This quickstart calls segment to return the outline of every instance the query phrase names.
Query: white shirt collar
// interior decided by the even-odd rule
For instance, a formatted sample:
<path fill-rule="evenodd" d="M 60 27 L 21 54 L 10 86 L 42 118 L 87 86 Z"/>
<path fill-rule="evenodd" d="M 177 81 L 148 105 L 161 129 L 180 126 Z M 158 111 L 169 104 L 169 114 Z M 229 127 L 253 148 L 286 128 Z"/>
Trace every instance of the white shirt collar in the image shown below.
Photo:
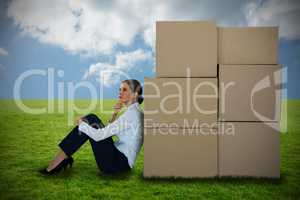
<path fill-rule="evenodd" d="M 138 102 L 134 102 L 136 103 L 131 103 L 133 104 L 129 105 L 127 109 L 131 109 L 135 107 L 138 107 L 139 105 L 139 103 Z"/>

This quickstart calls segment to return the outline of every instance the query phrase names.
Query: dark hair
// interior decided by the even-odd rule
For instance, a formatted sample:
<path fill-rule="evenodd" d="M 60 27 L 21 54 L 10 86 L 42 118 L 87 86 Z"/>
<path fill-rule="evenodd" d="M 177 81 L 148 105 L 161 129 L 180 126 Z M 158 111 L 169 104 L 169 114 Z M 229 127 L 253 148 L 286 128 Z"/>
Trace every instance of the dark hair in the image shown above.
<path fill-rule="evenodd" d="M 123 80 L 122 83 L 124 83 L 128 84 L 129 87 L 132 92 L 135 93 L 135 91 L 138 95 L 137 100 L 140 105 L 142 103 L 144 99 L 142 95 L 143 91 L 142 87 L 139 81 L 135 79 L 126 79 L 128 80 Z"/>

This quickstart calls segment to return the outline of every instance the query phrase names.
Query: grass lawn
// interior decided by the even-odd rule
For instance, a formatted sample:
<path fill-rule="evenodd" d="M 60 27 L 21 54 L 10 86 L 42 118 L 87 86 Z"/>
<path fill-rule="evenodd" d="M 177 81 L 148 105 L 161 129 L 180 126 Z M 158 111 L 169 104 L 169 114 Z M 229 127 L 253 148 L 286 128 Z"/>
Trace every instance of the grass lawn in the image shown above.
<path fill-rule="evenodd" d="M 0 199 L 98 199 L 197 199 L 295 199 L 300 199 L 300 100 L 288 100 L 288 134 L 281 134 L 281 179 L 276 180 L 266 179 L 233 178 L 219 179 L 144 179 L 142 175 L 143 169 L 143 150 L 139 155 L 134 170 L 130 173 L 119 176 L 105 176 L 99 172 L 88 141 L 74 156 L 75 161 L 72 169 L 53 177 L 46 177 L 39 174 L 37 170 L 46 165 L 56 152 L 58 143 L 72 127 L 67 125 L 67 114 L 58 114 L 60 113 L 35 115 L 27 114 L 19 110 L 12 100 L 0 100 Z M 47 105 L 47 101 L 33 100 L 25 102 L 32 107 L 40 107 Z M 109 114 L 100 114 L 100 108 L 94 110 L 106 124 Z M 104 105 L 108 110 L 112 107 L 114 101 L 106 101 Z M 78 101 L 77 104 L 83 107 L 88 103 L 85 101 Z"/>

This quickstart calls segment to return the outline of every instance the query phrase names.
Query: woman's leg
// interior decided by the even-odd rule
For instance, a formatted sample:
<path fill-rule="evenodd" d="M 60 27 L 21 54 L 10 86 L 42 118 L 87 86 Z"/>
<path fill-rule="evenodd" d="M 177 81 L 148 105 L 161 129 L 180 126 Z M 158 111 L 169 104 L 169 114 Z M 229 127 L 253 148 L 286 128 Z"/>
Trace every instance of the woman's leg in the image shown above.
<path fill-rule="evenodd" d="M 103 140 L 97 142 L 87 136 L 83 133 L 81 133 L 75 128 L 74 132 L 77 134 L 69 134 L 60 144 L 61 149 L 66 153 L 66 155 L 70 156 L 79 149 L 80 146 L 88 140 L 90 141 L 96 162 L 100 170 L 105 173 L 114 173 L 124 171 L 130 169 L 126 156 L 121 153 L 115 146 L 112 137 L 107 138 Z M 103 128 L 104 126 L 101 120 L 94 114 L 90 114 L 83 118 L 93 127 L 97 129 L 99 128 Z"/>
<path fill-rule="evenodd" d="M 103 172 L 106 173 L 114 173 L 127 170 L 130 169 L 126 156 L 121 153 L 115 146 L 112 137 L 110 137 L 103 140 L 97 142 L 90 138 L 88 138 L 92 147 L 95 159 L 99 169 Z M 103 128 L 104 126 L 100 119 L 95 115 L 90 115 L 87 119 L 88 123 L 95 128 Z"/>
<path fill-rule="evenodd" d="M 60 149 L 53 160 L 50 163 L 46 171 L 50 171 L 54 168 L 61 162 L 69 156 L 73 155 L 73 154 L 90 138 L 83 133 L 82 133 L 78 130 L 78 126 L 77 126 L 72 129 L 72 130 L 59 144 Z M 93 114 L 90 114 L 86 116 L 84 118 L 85 122 L 86 121 L 92 126 L 95 128 L 99 128 L 104 127 L 104 126 L 102 122 L 97 116 Z"/>
<path fill-rule="evenodd" d="M 128 162 L 127 157 L 116 148 L 114 144 L 113 139 L 110 137 L 103 140 L 97 142 L 91 139 L 89 140 L 91 144 L 95 159 L 99 169 L 104 173 L 108 174 L 112 174 L 116 173 L 130 170 L 130 168 Z"/>
<path fill-rule="evenodd" d="M 56 155 L 54 159 L 52 160 L 47 168 L 47 171 L 51 171 L 53 169 L 60 163 L 65 159 L 67 158 L 67 155 L 60 149 L 58 153 Z"/>
<path fill-rule="evenodd" d="M 105 173 L 115 173 L 123 171 L 126 171 L 130 169 L 126 156 L 118 150 L 115 146 L 112 138 L 110 137 L 103 140 L 97 142 L 90 138 L 86 135 L 78 130 L 78 126 L 76 126 L 61 142 L 58 146 L 62 149 L 58 153 L 56 157 L 51 163 L 54 163 L 48 168 L 51 170 L 56 166 L 63 160 L 69 156 L 73 155 L 87 140 L 89 140 L 98 166 L 101 171 Z M 97 128 L 103 128 L 104 126 L 101 120 L 94 114 L 90 114 L 86 116 L 85 115 L 84 120 L 88 122 L 92 127 Z"/>
<path fill-rule="evenodd" d="M 91 144 L 95 159 L 99 169 L 103 172 L 106 173 L 115 173 L 123 171 L 126 171 L 130 169 L 128 162 L 127 157 L 116 148 L 113 141 L 112 137 L 109 137 L 105 139 L 100 141 L 94 141 L 93 139 L 89 138 L 90 144 Z M 102 125 L 101 126 L 97 128 L 105 127 L 104 126 L 101 121 L 98 117 L 94 115 L 91 122 L 90 120 L 89 123 L 93 123 Z"/>

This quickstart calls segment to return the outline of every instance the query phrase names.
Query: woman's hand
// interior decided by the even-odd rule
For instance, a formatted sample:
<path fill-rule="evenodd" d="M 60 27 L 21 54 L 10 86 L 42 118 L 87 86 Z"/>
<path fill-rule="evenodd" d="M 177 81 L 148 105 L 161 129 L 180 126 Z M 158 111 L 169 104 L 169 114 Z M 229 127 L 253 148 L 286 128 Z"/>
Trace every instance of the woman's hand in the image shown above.
<path fill-rule="evenodd" d="M 122 108 L 123 107 L 123 103 L 120 101 L 119 101 L 113 106 L 114 112 L 110 120 L 109 119 L 109 123 L 113 123 L 111 122 L 115 121 L 116 118 L 118 114 Z"/>
<path fill-rule="evenodd" d="M 78 125 L 83 121 L 82 117 L 76 117 L 75 122 L 76 125 Z"/>
<path fill-rule="evenodd" d="M 114 112 L 115 114 L 119 113 L 123 106 L 123 103 L 120 101 L 118 101 L 114 106 L 114 108 L 113 106 Z"/>

